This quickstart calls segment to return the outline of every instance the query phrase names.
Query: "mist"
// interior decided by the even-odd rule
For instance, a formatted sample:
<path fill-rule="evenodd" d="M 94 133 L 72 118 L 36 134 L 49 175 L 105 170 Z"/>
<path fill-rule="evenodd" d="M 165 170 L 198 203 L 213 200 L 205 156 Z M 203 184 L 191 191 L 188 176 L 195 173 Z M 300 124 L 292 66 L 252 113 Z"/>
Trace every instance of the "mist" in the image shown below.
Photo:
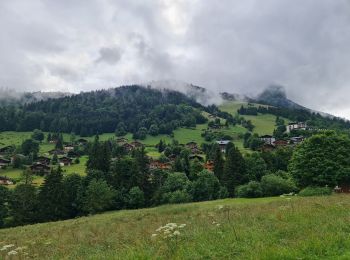
<path fill-rule="evenodd" d="M 130 84 L 147 84 L 151 82 L 161 82 L 174 89 L 191 84 L 207 88 L 213 100 L 202 100 L 202 102 L 221 102 L 217 93 L 222 92 L 256 95 L 269 85 L 284 85 L 288 97 L 301 105 L 340 116 L 350 118 L 349 86 L 350 78 L 350 0 L 299 0 L 291 1 L 283 0 L 209 1 L 162 0 L 150 1 L 133 0 L 129 1 L 94 0 L 76 1 L 32 0 L 0 1 L 0 28 L 2 33 L 0 44 L 0 87 L 18 92 L 29 91 L 59 91 L 75 93 Z"/>

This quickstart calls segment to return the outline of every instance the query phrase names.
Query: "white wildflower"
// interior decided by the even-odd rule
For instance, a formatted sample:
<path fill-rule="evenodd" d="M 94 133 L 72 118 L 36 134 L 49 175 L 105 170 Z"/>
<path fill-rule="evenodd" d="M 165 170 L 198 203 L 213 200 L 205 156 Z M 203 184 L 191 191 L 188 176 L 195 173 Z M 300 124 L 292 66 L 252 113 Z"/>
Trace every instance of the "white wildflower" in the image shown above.
<path fill-rule="evenodd" d="M 221 210 L 225 207 L 223 205 L 219 205 L 218 208 L 220 210 Z"/>
<path fill-rule="evenodd" d="M 183 228 L 186 227 L 186 224 L 183 224 L 179 225 L 179 228 Z"/>
<path fill-rule="evenodd" d="M 179 236 L 180 234 L 180 232 L 178 231 L 176 231 L 172 234 L 175 236 Z"/>
<path fill-rule="evenodd" d="M 17 251 L 13 250 L 9 252 L 8 251 L 8 255 L 16 255 L 19 253 Z"/>
<path fill-rule="evenodd" d="M 153 238 L 157 236 L 157 234 L 152 234 L 151 237 Z"/>
<path fill-rule="evenodd" d="M 15 246 L 13 245 L 15 244 L 10 244 L 8 245 L 4 245 L 0 250 L 1 251 L 3 251 L 8 249 Z"/>
<path fill-rule="evenodd" d="M 221 225 L 219 223 L 215 225 L 218 227 Z"/>

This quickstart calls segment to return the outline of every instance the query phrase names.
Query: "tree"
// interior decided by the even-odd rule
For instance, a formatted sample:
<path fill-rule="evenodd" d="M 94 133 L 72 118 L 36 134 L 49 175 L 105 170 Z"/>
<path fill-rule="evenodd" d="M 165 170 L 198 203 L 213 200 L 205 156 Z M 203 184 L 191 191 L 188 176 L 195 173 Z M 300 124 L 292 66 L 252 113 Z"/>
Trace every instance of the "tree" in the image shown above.
<path fill-rule="evenodd" d="M 117 127 L 115 131 L 115 135 L 118 136 L 123 136 L 127 133 L 126 131 L 126 127 L 124 123 L 122 122 L 120 122 Z"/>
<path fill-rule="evenodd" d="M 226 151 L 226 160 L 224 166 L 223 176 L 222 179 L 222 183 L 227 189 L 230 195 L 233 196 L 235 187 L 242 184 L 247 180 L 245 162 L 239 150 L 234 146 L 233 146 Z"/>
<path fill-rule="evenodd" d="M 22 172 L 21 176 L 22 178 L 20 179 L 24 180 L 24 183 L 29 185 L 33 183 L 32 182 L 34 178 L 33 173 L 29 170 L 31 169 L 24 169 Z"/>
<path fill-rule="evenodd" d="M 217 145 L 215 145 L 214 148 L 214 153 L 213 158 L 214 168 L 213 170 L 215 175 L 218 179 L 221 183 L 222 182 L 224 167 L 224 161 L 222 153 L 220 147 Z"/>
<path fill-rule="evenodd" d="M 164 203 L 168 203 L 187 202 L 191 200 L 191 195 L 190 197 L 189 191 L 191 188 L 191 183 L 188 178 L 184 173 L 176 172 L 174 173 L 169 173 L 167 178 L 164 183 L 161 189 L 161 194 L 163 204 Z"/>
<path fill-rule="evenodd" d="M 58 149 L 63 150 L 63 135 L 61 134 L 59 134 L 58 137 L 55 147 L 55 149 Z"/>
<path fill-rule="evenodd" d="M 4 226 L 4 220 L 7 215 L 8 209 L 7 210 L 7 205 L 9 194 L 9 192 L 7 188 L 3 186 L 0 186 L 0 228 Z"/>
<path fill-rule="evenodd" d="M 54 170 L 50 173 L 45 176 L 44 182 L 40 188 L 39 195 L 39 217 L 41 221 L 53 221 L 66 218 L 67 216 L 67 210 L 65 202 L 66 200 L 66 196 L 63 184 L 63 178 L 62 171 L 59 166 L 58 169 Z"/>
<path fill-rule="evenodd" d="M 36 223 L 38 220 L 38 198 L 37 191 L 35 187 L 29 184 L 18 184 L 14 189 L 11 195 L 11 200 L 10 198 L 9 206 L 14 225 L 23 225 Z"/>
<path fill-rule="evenodd" d="M 166 147 L 166 146 L 163 140 L 161 138 L 157 146 L 158 148 L 158 152 L 161 153 L 163 152 Z"/>
<path fill-rule="evenodd" d="M 87 187 L 85 196 L 83 202 L 83 211 L 89 214 L 93 214 L 107 210 L 112 208 L 113 203 L 116 195 L 116 191 L 110 186 L 108 185 L 106 181 L 93 179 L 93 181 L 92 179 Z"/>
<path fill-rule="evenodd" d="M 143 207 L 145 204 L 145 197 L 143 191 L 138 187 L 135 187 L 131 188 L 128 194 L 128 207 L 134 209 Z"/>
<path fill-rule="evenodd" d="M 296 192 L 298 190 L 294 182 L 290 179 L 285 179 L 279 176 L 273 174 L 269 174 L 262 177 L 261 184 L 262 189 L 265 196 L 275 196 L 285 194 L 292 192 Z"/>
<path fill-rule="evenodd" d="M 21 150 L 22 154 L 26 155 L 33 154 L 37 154 L 39 151 L 39 143 L 31 139 L 26 139 L 21 145 Z"/>
<path fill-rule="evenodd" d="M 256 198 L 264 196 L 263 195 L 263 191 L 260 183 L 256 181 L 251 181 L 247 184 L 243 185 L 237 187 L 235 191 L 235 195 L 238 197 L 252 198 Z"/>
<path fill-rule="evenodd" d="M 348 159 L 350 152 L 350 140 L 348 136 L 336 134 L 335 132 L 326 132 L 312 136 L 302 143 L 303 144 L 298 145 L 294 152 L 289 166 L 289 170 L 300 187 L 315 186 L 323 186 L 328 185 L 333 188 L 334 186 L 350 180 L 350 160 Z"/>
<path fill-rule="evenodd" d="M 79 215 L 79 193 L 83 187 L 82 188 L 83 181 L 81 176 L 77 174 L 68 174 L 70 175 L 64 177 L 63 182 L 63 186 L 65 194 L 67 213 L 69 218 L 72 218 L 78 215 Z"/>
<path fill-rule="evenodd" d="M 262 176 L 264 176 L 266 174 L 267 170 L 267 166 L 265 162 L 261 156 L 259 155 L 261 154 L 254 152 L 256 153 L 248 154 L 246 155 L 245 159 L 247 174 L 249 180 L 252 181 L 260 181 Z"/>
<path fill-rule="evenodd" d="M 194 201 L 200 201 L 217 199 L 219 197 L 220 185 L 219 181 L 216 176 L 212 174 L 212 173 L 205 170 L 204 170 L 198 174 L 198 178 L 193 182 L 192 192 Z"/>
<path fill-rule="evenodd" d="M 155 136 L 159 134 L 159 129 L 157 125 L 156 124 L 152 124 L 149 129 L 148 131 L 150 135 Z"/>
<path fill-rule="evenodd" d="M 36 129 L 33 131 L 32 138 L 33 139 L 37 141 L 42 142 L 44 139 L 44 133 L 40 130 Z"/>

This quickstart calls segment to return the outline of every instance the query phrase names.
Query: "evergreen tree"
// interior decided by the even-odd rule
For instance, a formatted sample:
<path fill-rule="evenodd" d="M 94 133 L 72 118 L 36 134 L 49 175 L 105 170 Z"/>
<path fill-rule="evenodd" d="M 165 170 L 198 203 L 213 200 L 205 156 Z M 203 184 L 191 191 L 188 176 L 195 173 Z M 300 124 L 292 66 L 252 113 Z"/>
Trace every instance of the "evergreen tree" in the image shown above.
<path fill-rule="evenodd" d="M 39 217 L 41 221 L 53 221 L 66 218 L 67 216 L 67 209 L 65 204 L 66 200 L 66 196 L 63 184 L 63 178 L 62 171 L 59 166 L 58 169 L 54 170 L 50 173 L 45 176 L 44 183 L 40 188 L 39 197 Z"/>
<path fill-rule="evenodd" d="M 246 171 L 244 159 L 241 154 L 239 150 L 234 145 L 228 149 L 226 152 L 226 160 L 224 165 L 224 169 L 222 179 L 222 183 L 227 189 L 231 197 L 232 196 L 234 195 L 234 189 L 239 185 L 243 184 L 246 179 Z"/>
<path fill-rule="evenodd" d="M 7 203 L 9 195 L 9 192 L 7 188 L 3 186 L 0 186 L 0 228 L 4 226 L 4 220 L 7 215 L 8 210 L 7 209 Z"/>
<path fill-rule="evenodd" d="M 220 182 L 222 182 L 224 167 L 224 161 L 222 153 L 220 148 L 217 144 L 214 148 L 214 152 L 213 159 L 214 167 L 213 172 L 214 170 L 214 175 L 217 177 Z"/>
<path fill-rule="evenodd" d="M 51 133 L 48 133 L 47 140 L 47 142 L 50 142 L 52 139 Z"/>
<path fill-rule="evenodd" d="M 63 150 L 63 135 L 61 134 L 59 134 L 58 137 L 55 147 L 56 149 Z"/>
<path fill-rule="evenodd" d="M 79 215 L 79 204 L 78 206 L 79 201 L 78 200 L 79 190 L 82 189 L 82 177 L 77 174 L 70 174 L 63 179 L 63 184 L 66 197 L 66 205 L 68 213 L 68 217 L 70 218 L 74 218 L 75 216 Z"/>

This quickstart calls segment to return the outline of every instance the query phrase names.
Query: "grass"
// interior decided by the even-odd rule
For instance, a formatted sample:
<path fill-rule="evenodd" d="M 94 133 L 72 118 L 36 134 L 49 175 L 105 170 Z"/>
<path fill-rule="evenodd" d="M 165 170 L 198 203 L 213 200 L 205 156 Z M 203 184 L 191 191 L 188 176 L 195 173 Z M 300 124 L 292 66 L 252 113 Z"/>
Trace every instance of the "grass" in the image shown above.
<path fill-rule="evenodd" d="M 267 259 L 350 259 L 349 215 L 350 195 L 335 195 L 326 197 L 293 198 L 289 200 L 281 198 L 243 199 L 230 199 L 207 202 L 176 205 L 167 205 L 155 208 L 136 210 L 125 210 L 60 222 L 39 224 L 0 230 L 0 247 L 7 244 L 14 244 L 13 248 L 25 246 L 24 252 L 31 258 L 42 259 Z M 185 228 L 179 230 L 181 234 L 175 238 L 164 239 L 156 229 L 168 223 L 186 224 Z M 6 251 L 1 251 L 0 256 L 5 257 Z M 159 234 L 152 239 L 154 233 Z"/>

